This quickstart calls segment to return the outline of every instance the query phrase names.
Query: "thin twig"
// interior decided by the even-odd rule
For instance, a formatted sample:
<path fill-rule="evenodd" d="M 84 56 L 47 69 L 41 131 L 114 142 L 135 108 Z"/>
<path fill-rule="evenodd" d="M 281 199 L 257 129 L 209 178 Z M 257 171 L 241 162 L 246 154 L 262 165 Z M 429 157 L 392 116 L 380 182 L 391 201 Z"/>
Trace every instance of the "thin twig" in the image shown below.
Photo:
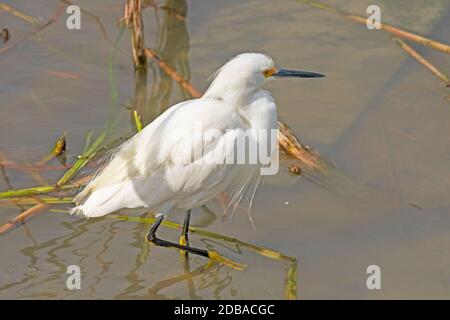
<path fill-rule="evenodd" d="M 146 68 L 147 63 L 147 59 L 144 51 L 145 47 L 144 34 L 144 28 L 142 16 L 142 5 L 141 0 L 127 0 L 125 7 L 125 12 L 124 16 L 126 25 L 130 28 L 131 32 L 132 48 L 134 67 L 136 71 L 141 68 Z"/>
<path fill-rule="evenodd" d="M 436 67 L 430 62 L 426 59 L 418 52 L 398 37 L 394 36 L 393 39 L 403 50 L 409 54 L 420 63 L 424 66 L 436 76 L 440 79 L 445 83 L 446 87 L 450 87 L 450 80 L 448 76 L 443 73 Z"/>
<path fill-rule="evenodd" d="M 0 48 L 0 53 L 2 53 L 10 49 L 15 47 L 25 41 L 31 38 L 40 32 L 47 27 L 54 23 L 63 11 L 64 7 L 61 3 L 59 5 L 53 14 L 46 23 L 43 24 L 37 27 L 34 31 L 22 38 L 16 42 L 7 45 L 2 48 Z"/>
<path fill-rule="evenodd" d="M 51 204 L 69 204 L 73 203 L 73 198 L 71 197 L 38 197 L 32 196 L 34 197 L 18 197 L 6 199 L 0 199 L 0 205 L 18 204 L 23 205 L 32 205 L 40 203 Z"/>
<path fill-rule="evenodd" d="M 432 48 L 446 53 L 450 55 L 450 46 L 446 44 L 437 41 L 430 38 L 424 37 L 413 33 L 385 23 L 380 23 L 381 29 L 396 36 L 413 41 Z M 316 8 L 329 12 L 333 13 L 338 14 L 358 23 L 365 25 L 367 24 L 367 18 L 332 7 L 322 3 L 316 1 L 304 0 L 294 0 L 296 1 L 310 6 Z"/>
<path fill-rule="evenodd" d="M 59 171 L 70 168 L 72 166 L 70 165 L 65 166 L 61 165 L 41 165 L 43 166 L 32 164 L 18 164 L 7 159 L 3 158 L 4 159 L 0 159 L 0 166 L 13 170 L 23 171 L 27 172 L 28 171 Z M 95 165 L 91 163 L 87 166 L 92 167 Z"/>
<path fill-rule="evenodd" d="M 23 212 L 11 220 L 4 224 L 0 226 L 0 234 L 3 234 L 9 231 L 15 227 L 19 224 L 24 222 L 25 220 L 30 218 L 45 210 L 49 207 L 49 205 L 44 203 L 40 203 Z"/>
<path fill-rule="evenodd" d="M 33 17 L 21 12 L 18 10 L 2 2 L 0 2 L 0 10 L 2 10 L 15 16 L 31 24 L 36 25 L 39 23 L 39 19 Z"/>
<path fill-rule="evenodd" d="M 197 98 L 201 96 L 201 93 L 194 87 L 185 79 L 171 66 L 160 56 L 159 56 L 157 52 L 149 48 L 145 48 L 145 53 L 150 59 L 154 59 L 158 65 L 161 70 L 163 71 L 175 81 L 180 84 L 183 89 L 189 93 L 191 97 Z"/>
<path fill-rule="evenodd" d="M 76 187 L 76 185 L 66 185 L 58 187 L 54 185 L 48 185 L 38 186 L 27 188 L 17 189 L 13 189 L 1 192 L 0 193 L 0 199 L 3 199 L 15 197 L 22 197 L 43 194 L 47 194 L 53 192 L 61 191 L 66 190 L 70 190 Z"/>

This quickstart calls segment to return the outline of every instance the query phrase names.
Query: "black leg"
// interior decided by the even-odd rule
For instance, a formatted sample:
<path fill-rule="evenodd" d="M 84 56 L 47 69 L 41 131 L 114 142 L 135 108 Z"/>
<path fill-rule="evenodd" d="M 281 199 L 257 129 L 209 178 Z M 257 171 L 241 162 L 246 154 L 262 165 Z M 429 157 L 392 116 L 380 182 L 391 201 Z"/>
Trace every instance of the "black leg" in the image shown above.
<path fill-rule="evenodd" d="M 185 245 L 188 247 L 189 247 L 188 233 L 189 233 L 189 225 L 190 221 L 191 209 L 188 209 L 186 213 L 180 239 L 180 244 Z"/>
<path fill-rule="evenodd" d="M 160 239 L 156 237 L 156 232 L 158 228 L 162 222 L 164 218 L 164 215 L 160 215 L 157 219 L 157 220 L 154 224 L 150 229 L 146 236 L 146 240 L 153 243 L 158 246 L 167 247 L 172 247 L 180 249 L 185 251 L 191 253 L 210 258 L 209 257 L 208 251 L 196 248 L 194 248 L 176 243 Z M 183 228 L 184 230 L 184 225 Z M 186 233 L 187 235 L 187 230 Z"/>

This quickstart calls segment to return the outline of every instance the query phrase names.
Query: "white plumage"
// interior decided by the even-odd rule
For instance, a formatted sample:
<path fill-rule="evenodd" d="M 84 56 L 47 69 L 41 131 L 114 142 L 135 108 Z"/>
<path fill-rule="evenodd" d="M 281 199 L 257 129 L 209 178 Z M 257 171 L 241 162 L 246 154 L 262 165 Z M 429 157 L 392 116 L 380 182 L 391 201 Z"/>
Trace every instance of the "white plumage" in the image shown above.
<path fill-rule="evenodd" d="M 200 206 L 226 192 L 231 205 L 236 206 L 249 191 L 253 194 L 259 180 L 261 164 L 230 164 L 224 163 L 237 141 L 246 129 L 275 130 L 277 126 L 276 106 L 270 93 L 260 87 L 266 80 L 272 79 L 276 72 L 271 57 L 257 53 L 247 53 L 236 56 L 217 71 L 211 85 L 201 98 L 182 102 L 171 107 L 141 131 L 120 146 L 107 166 L 74 199 L 77 206 L 70 212 L 87 217 L 99 217 L 124 208 L 147 208 L 152 211 L 167 213 L 173 208 L 188 209 Z M 194 133 L 201 126 L 203 136 Z M 216 134 L 215 139 L 208 139 L 208 133 Z"/>

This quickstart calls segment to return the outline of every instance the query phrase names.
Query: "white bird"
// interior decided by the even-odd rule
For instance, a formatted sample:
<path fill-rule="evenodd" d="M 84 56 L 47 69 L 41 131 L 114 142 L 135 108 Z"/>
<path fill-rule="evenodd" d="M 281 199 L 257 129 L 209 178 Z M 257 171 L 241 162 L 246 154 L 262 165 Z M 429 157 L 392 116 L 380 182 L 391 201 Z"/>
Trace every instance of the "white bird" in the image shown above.
<path fill-rule="evenodd" d="M 277 70 L 270 56 L 258 53 L 242 53 L 230 60 L 214 74 L 214 79 L 202 97 L 178 103 L 167 110 L 142 130 L 120 146 L 112 156 L 109 164 L 73 199 L 77 206 L 71 210 L 72 214 L 88 217 L 100 217 L 121 209 L 130 208 L 144 208 L 149 211 L 161 213 L 147 235 L 147 240 L 161 246 L 174 247 L 197 254 L 208 257 L 208 251 L 190 247 L 187 238 L 191 209 L 200 206 L 226 192 L 231 205 L 235 208 L 242 199 L 250 194 L 249 207 L 260 178 L 261 161 L 250 163 L 236 163 L 236 146 L 249 130 L 248 138 L 259 145 L 269 144 L 269 157 L 274 153 L 274 143 L 270 143 L 270 133 L 262 141 L 256 131 L 273 131 L 277 129 L 277 108 L 271 93 L 261 88 L 265 82 L 276 77 L 301 77 L 305 78 L 324 77 L 321 74 L 303 71 Z M 159 239 L 155 234 L 165 215 L 174 209 L 184 209 L 186 213 L 180 244 Z M 246 145 L 246 153 L 252 152 Z"/>

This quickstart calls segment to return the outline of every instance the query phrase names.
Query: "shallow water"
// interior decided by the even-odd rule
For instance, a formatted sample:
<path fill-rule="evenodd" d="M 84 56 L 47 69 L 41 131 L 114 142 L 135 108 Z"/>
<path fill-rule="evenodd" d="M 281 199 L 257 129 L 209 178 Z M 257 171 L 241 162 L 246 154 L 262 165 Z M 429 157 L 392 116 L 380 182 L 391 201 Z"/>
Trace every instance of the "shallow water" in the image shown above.
<path fill-rule="evenodd" d="M 281 80 L 267 84 L 278 104 L 279 116 L 306 143 L 316 149 L 352 179 L 352 183 L 323 178 L 320 186 L 306 179 L 288 175 L 284 167 L 279 174 L 266 180 L 263 189 L 257 194 L 252 211 L 255 230 L 245 214 L 226 222 L 201 208 L 194 211 L 193 224 L 257 245 L 274 249 L 298 259 L 298 298 L 450 298 L 450 165 L 450 108 L 448 88 L 399 48 L 385 32 L 368 29 L 338 16 L 305 6 L 294 1 L 197 1 L 159 1 L 160 6 L 175 7 L 178 15 L 171 15 L 167 9 L 158 10 L 159 26 L 153 8 L 144 9 L 146 45 L 155 49 L 196 87 L 202 90 L 207 86 L 207 77 L 227 59 L 240 52 L 257 51 L 269 53 L 280 67 L 310 70 L 326 74 L 326 78 L 316 81 Z M 109 219 L 81 220 L 60 212 L 45 212 L 0 238 L 0 298 L 99 298 L 176 299 L 181 298 L 284 299 L 284 265 L 228 243 L 192 235 L 190 241 L 197 246 L 214 248 L 229 258 L 248 265 L 245 272 L 214 264 L 203 270 L 207 260 L 191 256 L 187 267 L 176 251 L 152 247 L 142 240 L 148 225 Z M 78 1 L 91 15 L 82 13 L 82 31 L 66 30 L 64 14 L 37 36 L 0 55 L 0 152 L 20 164 L 33 164 L 41 159 L 60 135 L 67 130 L 69 164 L 82 151 L 87 131 L 101 132 L 113 108 L 108 61 L 119 32 L 115 20 L 123 15 L 123 1 Z M 146 123 L 169 106 L 186 98 L 186 94 L 154 64 L 149 65 L 147 90 L 135 89 L 129 37 L 127 31 L 119 38 L 113 66 L 118 93 L 116 116 L 119 120 L 109 141 L 132 132 L 128 106 L 136 107 Z M 450 1 L 386 1 L 378 1 L 382 10 L 382 20 L 450 44 Z M 40 171 L 38 177 L 4 166 L 0 183 L 1 190 L 54 182 L 63 174 L 62 170 Z M 30 15 L 49 19 L 60 1 L 22 1 L 11 5 Z M 34 30 L 30 25 L 4 12 L 0 12 L 0 27 L 10 29 L 13 42 Z M 67 265 L 79 265 L 82 272 L 81 290 L 70 291 L 65 286 Z M 421 53 L 444 71 L 450 70 L 448 55 L 412 44 Z M 368 290 L 366 268 L 370 265 L 381 266 L 382 290 Z M 370 1 L 342 1 L 323 1 L 363 16 Z M 20 208 L 1 206 L 1 220 L 5 222 L 21 212 Z M 178 231 L 161 229 L 161 238 L 177 240 Z M 174 214 L 169 218 L 181 222 L 182 216 Z M 51 209 L 66 209 L 65 204 Z"/>

